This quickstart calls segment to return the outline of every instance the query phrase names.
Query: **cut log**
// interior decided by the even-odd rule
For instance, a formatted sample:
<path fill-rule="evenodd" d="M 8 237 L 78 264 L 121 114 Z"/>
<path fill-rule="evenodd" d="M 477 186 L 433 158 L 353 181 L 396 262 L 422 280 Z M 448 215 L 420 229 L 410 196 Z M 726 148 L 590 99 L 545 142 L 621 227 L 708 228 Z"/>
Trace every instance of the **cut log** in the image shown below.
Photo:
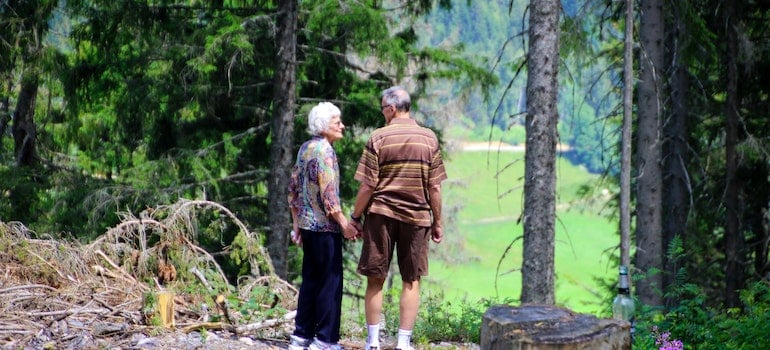
<path fill-rule="evenodd" d="M 483 316 L 481 331 L 480 348 L 484 350 L 631 350 L 631 343 L 630 324 L 624 321 L 609 319 L 601 319 L 591 315 L 575 313 L 567 309 L 544 305 L 525 305 L 517 307 L 505 305 L 491 306 Z"/>

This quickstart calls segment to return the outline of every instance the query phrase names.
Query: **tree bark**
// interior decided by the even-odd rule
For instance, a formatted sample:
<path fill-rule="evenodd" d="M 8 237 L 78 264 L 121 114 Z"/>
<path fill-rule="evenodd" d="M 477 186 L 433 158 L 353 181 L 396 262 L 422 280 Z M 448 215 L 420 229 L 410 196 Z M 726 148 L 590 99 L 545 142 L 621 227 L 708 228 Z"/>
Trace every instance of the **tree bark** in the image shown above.
<path fill-rule="evenodd" d="M 524 202 L 522 283 L 521 302 L 553 305 L 555 301 L 554 280 L 554 249 L 555 195 L 556 181 L 555 164 L 558 114 L 557 107 L 559 57 L 559 23 L 560 4 L 559 0 L 544 0 L 531 3 L 531 10 L 529 22 L 529 37 L 526 129 Z"/>
<path fill-rule="evenodd" d="M 685 55 L 684 46 L 688 38 L 686 23 L 682 13 L 682 0 L 672 3 L 671 19 L 672 27 L 667 36 L 667 60 L 671 65 L 669 72 L 670 81 L 669 85 L 671 100 L 671 111 L 668 115 L 663 128 L 664 141 L 663 145 L 664 173 L 663 181 L 666 191 L 663 191 L 663 247 L 667 249 L 673 240 L 678 236 L 683 242 L 687 240 L 686 231 L 690 208 L 691 195 L 690 191 L 691 187 L 690 179 L 686 165 L 690 162 L 687 142 L 689 129 L 687 124 L 689 107 L 687 102 L 689 85 L 688 73 L 686 64 L 679 59 Z M 663 282 L 663 291 L 674 285 L 677 272 L 680 266 L 676 257 L 664 255 L 665 272 Z M 675 300 L 671 298 L 666 298 L 666 308 L 674 307 Z"/>
<path fill-rule="evenodd" d="M 530 305 L 519 307 L 513 307 L 505 305 L 498 305 L 488 308 L 483 317 L 481 331 L 480 348 L 486 350 L 500 349 L 505 350 L 511 349 L 528 350 L 578 350 L 582 349 L 603 350 L 626 350 L 631 349 L 631 341 L 630 324 L 624 321 L 611 319 L 599 319 L 592 315 L 577 314 L 565 309 L 552 306 Z"/>
<path fill-rule="evenodd" d="M 633 106 L 633 82 L 634 78 L 633 61 L 633 33 L 634 21 L 633 0 L 626 0 L 626 11 L 624 53 L 624 65 L 623 74 L 624 78 L 623 103 L 623 117 L 621 147 L 620 201 L 620 230 L 621 234 L 620 247 L 620 265 L 630 267 L 631 224 L 630 223 L 631 165 L 632 141 Z"/>
<path fill-rule="evenodd" d="M 3 148 L 2 138 L 6 135 L 6 131 L 10 123 L 11 119 L 11 115 L 9 111 L 9 100 L 8 96 L 0 95 L 0 152 L 2 152 L 4 147 Z M 5 89 L 1 87 L 0 94 L 5 93 Z M 2 83 L 0 83 L 0 88 L 1 86 L 2 87 Z"/>
<path fill-rule="evenodd" d="M 267 235 L 267 246 L 276 274 L 283 278 L 287 276 L 287 261 L 288 239 L 291 223 L 290 211 L 287 200 L 288 194 L 288 183 L 294 156 L 292 152 L 296 98 L 296 37 L 298 9 L 298 0 L 286 0 L 280 2 L 278 16 L 278 52 L 274 91 L 274 111 L 271 144 L 271 160 L 270 171 L 271 175 L 268 182 L 269 200 L 269 221 L 270 229 Z"/>
<path fill-rule="evenodd" d="M 641 277 L 637 276 L 637 294 L 644 305 L 655 307 L 662 306 L 662 276 L 658 271 L 663 270 L 662 211 L 662 187 L 661 142 L 660 138 L 661 126 L 663 84 L 662 79 L 664 52 L 663 48 L 664 32 L 663 0 L 641 0 L 640 31 L 639 32 L 641 48 L 640 53 L 640 80 L 638 84 L 638 125 L 637 154 L 637 202 L 636 211 L 637 215 L 636 240 L 636 267 Z"/>
<path fill-rule="evenodd" d="M 36 137 L 36 126 L 34 120 L 34 116 L 37 93 L 39 82 L 36 74 L 30 73 L 22 79 L 21 87 L 17 102 L 16 108 L 13 114 L 11 131 L 14 139 L 14 151 L 17 166 L 34 166 L 37 162 Z"/>
<path fill-rule="evenodd" d="M 738 72 L 738 41 L 736 11 L 734 2 L 725 3 L 724 21 L 726 25 L 727 49 L 726 56 L 727 78 L 725 114 L 726 121 L 725 134 L 725 158 L 726 163 L 725 176 L 725 207 L 726 211 L 725 236 L 725 256 L 726 260 L 725 275 L 725 299 L 727 307 L 736 307 L 740 305 L 738 292 L 744 285 L 743 253 L 745 244 L 743 234 L 740 228 L 739 217 L 741 210 L 738 194 L 740 190 L 736 175 L 738 166 L 737 151 L 739 121 Z"/>

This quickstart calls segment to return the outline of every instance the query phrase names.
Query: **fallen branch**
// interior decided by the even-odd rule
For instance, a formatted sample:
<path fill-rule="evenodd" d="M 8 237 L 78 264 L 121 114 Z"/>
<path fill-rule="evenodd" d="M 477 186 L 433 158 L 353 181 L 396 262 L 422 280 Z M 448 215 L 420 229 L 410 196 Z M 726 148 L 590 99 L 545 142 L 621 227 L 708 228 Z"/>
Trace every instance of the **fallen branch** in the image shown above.
<path fill-rule="evenodd" d="M 212 290 L 211 286 L 203 274 L 197 267 L 193 267 L 188 271 L 190 272 L 200 280 L 202 284 L 206 287 L 207 290 Z"/>
<path fill-rule="evenodd" d="M 267 320 L 260 322 L 240 326 L 236 328 L 236 334 L 242 334 L 248 332 L 271 327 L 275 326 L 279 324 L 286 323 L 292 321 L 296 316 L 296 311 L 291 311 L 283 316 L 282 318 L 276 319 Z"/>
<path fill-rule="evenodd" d="M 116 264 L 100 250 L 96 250 L 95 254 L 99 255 L 101 257 L 111 266 L 115 269 L 119 271 L 123 279 L 134 284 L 138 286 L 145 291 L 147 291 L 150 289 L 142 283 L 137 282 L 136 279 L 121 268 Z M 113 272 L 102 267 L 97 265 L 92 266 L 94 270 L 98 272 L 105 271 L 109 271 L 110 274 L 114 275 Z"/>
<path fill-rule="evenodd" d="M 205 322 L 201 323 L 193 324 L 180 329 L 184 332 L 187 333 L 198 330 L 202 329 L 211 330 L 231 330 L 234 328 L 230 325 L 222 322 Z"/>
<path fill-rule="evenodd" d="M 54 288 L 47 285 L 38 284 L 34 284 L 32 285 L 21 285 L 10 287 L 4 289 L 0 289 L 0 294 L 4 294 L 19 289 L 25 289 L 40 288 L 47 289 L 51 291 L 55 292 L 58 290 Z"/>

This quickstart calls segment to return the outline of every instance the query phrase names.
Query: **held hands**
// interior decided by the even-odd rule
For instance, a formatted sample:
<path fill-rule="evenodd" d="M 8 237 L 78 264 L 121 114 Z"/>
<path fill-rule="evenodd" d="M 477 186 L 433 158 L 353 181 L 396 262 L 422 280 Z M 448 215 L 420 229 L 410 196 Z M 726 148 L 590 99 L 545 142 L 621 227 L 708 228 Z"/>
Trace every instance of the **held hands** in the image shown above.
<path fill-rule="evenodd" d="M 361 233 L 362 229 L 360 223 L 356 223 L 355 221 L 351 220 L 349 220 L 347 225 L 343 228 L 343 236 L 347 239 L 351 240 L 355 240 L 361 237 Z"/>

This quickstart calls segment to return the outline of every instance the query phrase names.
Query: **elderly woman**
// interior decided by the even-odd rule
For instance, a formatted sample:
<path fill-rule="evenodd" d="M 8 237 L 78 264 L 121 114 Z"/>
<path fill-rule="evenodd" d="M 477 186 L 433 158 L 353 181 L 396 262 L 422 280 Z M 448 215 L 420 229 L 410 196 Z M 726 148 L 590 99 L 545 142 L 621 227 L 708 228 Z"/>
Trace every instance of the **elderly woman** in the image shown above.
<path fill-rule="evenodd" d="M 339 349 L 342 290 L 343 279 L 342 260 L 342 235 L 352 240 L 358 234 L 342 212 L 339 194 L 340 173 L 336 154 L 331 144 L 342 138 L 345 127 L 341 120 L 341 111 L 330 102 L 321 102 L 309 112 L 308 132 L 313 136 L 300 147 L 290 180 L 288 197 L 293 221 L 292 240 L 303 248 L 302 281 L 299 293 L 298 308 L 295 320 L 295 330 L 291 338 L 289 349 Z"/>

